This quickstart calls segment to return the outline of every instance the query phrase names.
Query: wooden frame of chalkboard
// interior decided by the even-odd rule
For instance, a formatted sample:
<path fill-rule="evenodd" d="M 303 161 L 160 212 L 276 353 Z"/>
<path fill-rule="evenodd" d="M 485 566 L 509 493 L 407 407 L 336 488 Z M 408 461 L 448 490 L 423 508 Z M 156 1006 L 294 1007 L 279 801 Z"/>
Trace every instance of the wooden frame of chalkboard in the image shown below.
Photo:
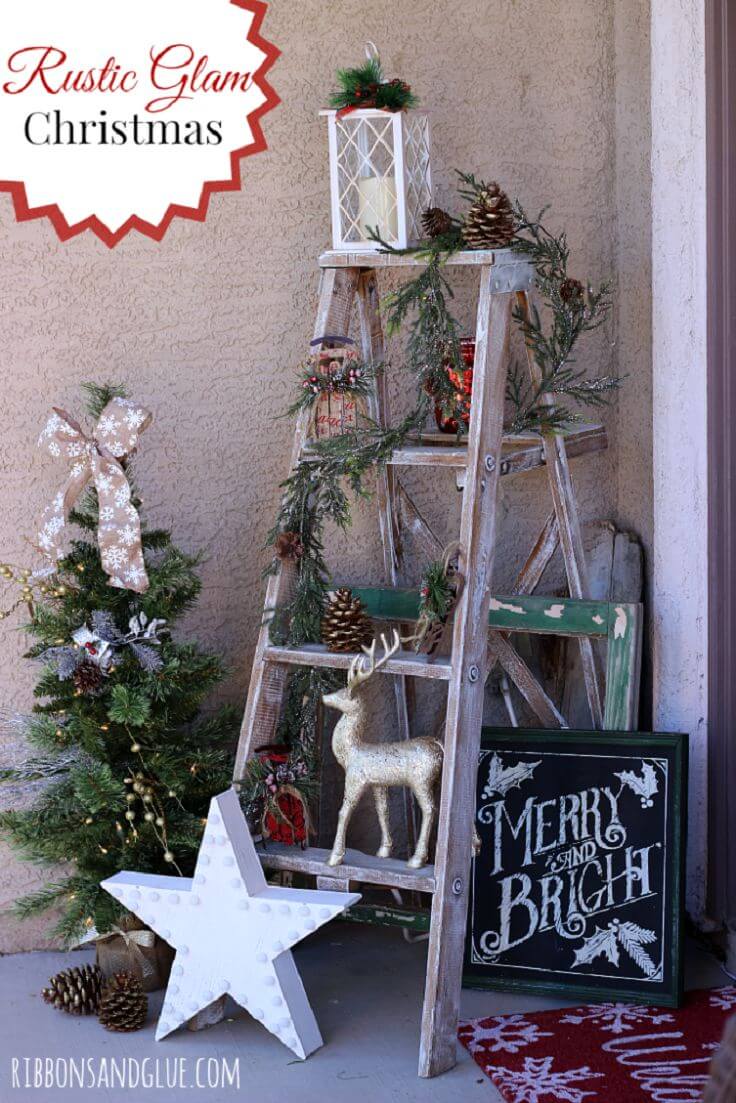
<path fill-rule="evenodd" d="M 464 984 L 573 999 L 633 1001 L 675 1007 L 682 1001 L 682 952 L 688 737 L 682 734 L 490 729 L 483 730 L 479 764 L 475 826 L 482 844 L 472 863 Z"/>

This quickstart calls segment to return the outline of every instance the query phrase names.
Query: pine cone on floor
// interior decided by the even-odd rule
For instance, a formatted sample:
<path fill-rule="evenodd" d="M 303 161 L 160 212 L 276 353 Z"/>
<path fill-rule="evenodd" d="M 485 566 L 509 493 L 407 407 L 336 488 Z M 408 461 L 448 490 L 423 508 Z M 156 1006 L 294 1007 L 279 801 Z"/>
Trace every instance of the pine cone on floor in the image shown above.
<path fill-rule="evenodd" d="M 373 638 L 374 631 L 372 622 L 359 598 L 354 598 L 350 588 L 341 588 L 335 592 L 327 607 L 321 626 L 322 639 L 330 652 L 358 652 L 363 645 L 369 645 Z"/>
<path fill-rule="evenodd" d="M 502 248 L 508 245 L 516 232 L 516 223 L 512 203 L 497 183 L 493 182 L 484 186 L 479 190 L 463 224 L 463 237 L 466 244 L 470 249 L 492 248 Z"/>
<path fill-rule="evenodd" d="M 453 222 L 449 214 L 441 208 L 437 207 L 429 207 L 422 213 L 421 220 L 422 226 L 425 233 L 429 238 L 435 238 L 444 234 L 448 233 L 452 230 Z"/>
<path fill-rule="evenodd" d="M 88 659 L 83 659 L 74 670 L 73 681 L 76 689 L 85 694 L 94 692 L 99 689 L 103 681 L 103 675 L 99 665 Z"/>
<path fill-rule="evenodd" d="M 131 973 L 116 973 L 107 980 L 102 990 L 99 1003 L 99 1021 L 105 1029 L 115 1032 L 131 1032 L 140 1029 L 146 1020 L 148 1005 L 148 1001 L 139 981 Z"/>
<path fill-rule="evenodd" d="M 102 980 L 102 975 L 98 965 L 86 965 L 59 972 L 50 979 L 48 988 L 43 989 L 42 994 L 44 1001 L 69 1014 L 76 1015 L 87 1015 L 96 1014 L 98 1010 Z"/>

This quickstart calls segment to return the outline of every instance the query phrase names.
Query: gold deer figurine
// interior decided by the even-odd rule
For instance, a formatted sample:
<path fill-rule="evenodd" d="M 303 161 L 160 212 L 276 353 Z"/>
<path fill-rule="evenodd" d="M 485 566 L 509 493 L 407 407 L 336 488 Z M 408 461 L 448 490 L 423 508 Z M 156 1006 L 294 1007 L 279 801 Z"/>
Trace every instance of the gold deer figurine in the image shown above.
<path fill-rule="evenodd" d="M 336 758 L 345 771 L 344 799 L 339 814 L 336 834 L 328 864 L 334 866 L 341 864 L 345 854 L 347 826 L 358 801 L 367 787 L 372 787 L 381 831 L 381 844 L 376 856 L 390 857 L 393 844 L 389 826 L 388 787 L 407 786 L 411 788 L 422 812 L 422 823 L 415 851 L 407 864 L 414 869 L 427 864 L 429 839 L 435 812 L 435 786 L 442 768 L 443 746 L 439 740 L 427 737 L 389 743 L 374 743 L 367 741 L 368 719 L 366 705 L 358 689 L 398 651 L 402 640 L 395 630 L 390 647 L 385 636 L 380 636 L 385 654 L 376 661 L 376 641 L 351 663 L 345 688 L 323 696 L 324 704 L 341 712 L 332 737 L 332 748 Z"/>

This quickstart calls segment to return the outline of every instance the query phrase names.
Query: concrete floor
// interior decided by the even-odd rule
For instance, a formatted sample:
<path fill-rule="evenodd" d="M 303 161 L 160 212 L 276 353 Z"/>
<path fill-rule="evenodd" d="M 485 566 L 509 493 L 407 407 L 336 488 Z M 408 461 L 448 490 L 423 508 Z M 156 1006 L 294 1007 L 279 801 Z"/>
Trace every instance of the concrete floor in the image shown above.
<path fill-rule="evenodd" d="M 200 1034 L 180 1032 L 160 1043 L 154 1042 L 154 1024 L 163 993 L 152 994 L 148 1022 L 144 1030 L 127 1036 L 105 1032 L 94 1019 L 71 1018 L 45 1005 L 38 993 L 53 972 L 93 958 L 90 952 L 22 954 L 0 958 L 0 989 L 3 999 L 3 1024 L 0 1045 L 0 1103 L 23 1099 L 49 1103 L 88 1100 L 92 1103 L 167 1103 L 185 1098 L 211 1103 L 242 1100 L 257 1103 L 365 1103 L 443 1103 L 451 1101 L 498 1103 L 501 1097 L 460 1045 L 457 1066 L 450 1072 L 429 1082 L 415 1076 L 426 950 L 424 943 L 406 945 L 398 931 L 339 923 L 318 933 L 296 950 L 295 956 L 325 1041 L 325 1047 L 303 1063 L 255 1021 L 233 1005 L 228 1020 Z M 162 1081 L 179 1066 L 187 1086 L 196 1076 L 196 1061 L 201 1058 L 200 1076 L 222 1077 L 221 1066 L 207 1060 L 226 1058 L 230 1069 L 239 1058 L 240 1090 L 231 1086 L 179 1088 L 126 1089 L 102 1085 L 91 1089 L 12 1086 L 13 1058 L 21 1058 L 17 1071 L 22 1086 L 26 1079 L 24 1057 L 64 1058 L 93 1059 L 95 1076 L 99 1078 L 101 1058 L 149 1058 L 147 1071 L 153 1071 L 157 1061 Z M 463 992 L 462 1013 L 468 1017 L 536 1010 L 560 1005 L 558 1001 L 467 990 Z M 695 951 L 689 961 L 689 987 L 701 987 L 729 983 L 714 961 Z"/>

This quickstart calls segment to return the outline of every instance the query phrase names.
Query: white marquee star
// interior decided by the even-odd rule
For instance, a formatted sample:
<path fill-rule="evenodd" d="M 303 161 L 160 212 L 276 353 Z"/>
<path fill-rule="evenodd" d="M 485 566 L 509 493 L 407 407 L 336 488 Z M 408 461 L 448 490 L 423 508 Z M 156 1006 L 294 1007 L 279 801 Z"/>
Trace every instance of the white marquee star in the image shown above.
<path fill-rule="evenodd" d="M 177 950 L 156 1034 L 159 1041 L 227 992 L 302 1059 L 323 1045 L 320 1033 L 290 951 L 293 946 L 360 899 L 359 894 L 268 886 L 234 789 L 213 798 L 193 879 L 123 872 L 101 883 L 104 888 Z"/>

